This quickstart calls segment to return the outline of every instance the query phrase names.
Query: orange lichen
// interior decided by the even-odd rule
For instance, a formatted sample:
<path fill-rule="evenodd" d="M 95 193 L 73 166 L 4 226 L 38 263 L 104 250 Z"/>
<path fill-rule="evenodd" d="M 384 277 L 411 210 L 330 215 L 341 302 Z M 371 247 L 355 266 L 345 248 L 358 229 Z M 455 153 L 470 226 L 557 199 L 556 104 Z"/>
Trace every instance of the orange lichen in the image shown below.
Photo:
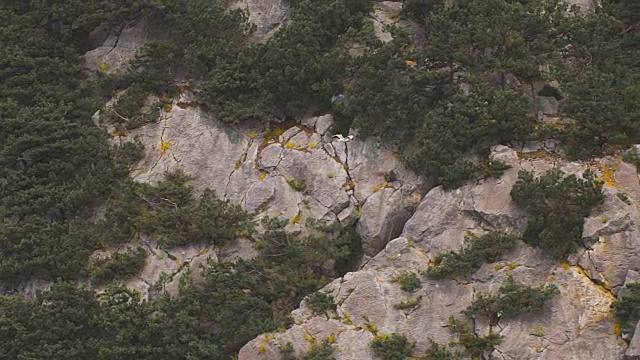
<path fill-rule="evenodd" d="M 616 187 L 617 185 L 615 179 L 615 173 L 619 166 L 619 164 L 616 164 L 612 166 L 608 166 L 605 164 L 598 163 L 600 164 L 596 164 L 597 168 L 602 171 L 602 178 L 605 182 L 604 186 Z"/>

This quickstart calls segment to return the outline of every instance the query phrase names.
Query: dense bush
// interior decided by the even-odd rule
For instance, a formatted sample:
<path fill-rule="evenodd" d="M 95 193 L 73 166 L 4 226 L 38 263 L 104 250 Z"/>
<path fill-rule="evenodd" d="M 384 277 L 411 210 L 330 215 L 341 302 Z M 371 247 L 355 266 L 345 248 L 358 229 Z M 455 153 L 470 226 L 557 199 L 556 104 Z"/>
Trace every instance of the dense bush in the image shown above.
<path fill-rule="evenodd" d="M 559 293 L 555 285 L 547 285 L 536 288 L 529 286 L 525 286 L 516 282 L 510 275 L 508 279 L 499 289 L 497 296 L 486 293 L 478 293 L 474 302 L 463 312 L 470 317 L 483 316 L 489 319 L 492 326 L 495 326 L 501 318 L 508 319 L 519 315 L 535 313 L 543 309 L 547 301 Z"/>
<path fill-rule="evenodd" d="M 531 172 L 520 171 L 518 180 L 511 190 L 511 196 L 516 204 L 524 208 L 530 216 L 523 238 L 528 243 L 546 250 L 556 259 L 561 259 L 577 249 L 581 240 L 584 218 L 589 215 L 594 207 L 604 202 L 602 191 L 603 182 L 597 179 L 594 173 L 587 170 L 580 179 L 574 175 L 565 176 L 559 169 L 552 169 L 536 179 Z"/>
<path fill-rule="evenodd" d="M 327 314 L 328 311 L 335 310 L 337 306 L 333 295 L 329 293 L 325 292 L 316 292 L 310 295 L 309 295 L 306 301 L 307 305 L 315 315 L 323 314 Z"/>
<path fill-rule="evenodd" d="M 626 285 L 620 292 L 617 300 L 613 306 L 615 312 L 620 321 L 621 326 L 621 330 L 625 333 L 633 334 L 638 321 L 640 321 L 640 283 L 632 283 Z"/>
<path fill-rule="evenodd" d="M 635 165 L 639 172 L 640 172 L 640 151 L 636 148 L 634 147 L 624 152 L 622 157 L 623 161 L 630 163 Z"/>
<path fill-rule="evenodd" d="M 559 89 L 548 84 L 546 84 L 536 93 L 540 96 L 553 97 L 557 100 L 560 100 L 564 98 L 561 94 Z"/>
<path fill-rule="evenodd" d="M 393 281 L 399 284 L 401 289 L 408 292 L 414 292 L 418 289 L 422 287 L 421 280 L 415 272 L 408 271 L 400 274 L 393 278 L 392 282 Z"/>
<path fill-rule="evenodd" d="M 192 198 L 192 187 L 186 184 L 190 177 L 180 171 L 165 174 L 165 179 L 154 185 L 136 183 L 132 181 L 123 183 L 121 190 L 110 202 L 104 219 L 101 223 L 103 240 L 105 244 L 113 243 L 118 244 L 128 241 L 138 233 L 144 233 L 158 241 L 161 245 L 168 246 L 183 245 L 188 242 L 213 242 L 221 244 L 233 239 L 239 234 L 250 232 L 252 225 L 251 216 L 239 206 L 218 198 L 213 190 L 206 189 L 198 200 Z"/>
<path fill-rule="evenodd" d="M 410 342 L 405 336 L 397 333 L 393 333 L 391 334 L 384 334 L 376 336 L 371 343 L 371 347 L 376 355 L 383 360 L 404 360 L 411 356 L 415 344 Z"/>
<path fill-rule="evenodd" d="M 450 344 L 462 347 L 465 353 L 473 358 L 480 359 L 484 359 L 486 354 L 490 354 L 494 351 L 495 347 L 501 344 L 504 337 L 498 333 L 494 333 L 490 327 L 489 334 L 483 335 L 476 334 L 474 327 L 473 329 L 468 322 L 454 317 L 451 317 L 448 324 L 449 330 L 453 333 L 457 335 L 458 339 Z"/>
<path fill-rule="evenodd" d="M 145 264 L 147 253 L 142 247 L 138 247 L 135 251 L 130 252 L 116 253 L 105 259 L 99 260 L 90 265 L 91 269 L 90 272 L 92 277 L 96 284 L 104 284 L 116 280 L 126 280 L 140 272 Z"/>
<path fill-rule="evenodd" d="M 440 279 L 447 277 L 460 275 L 465 276 L 469 275 L 481 267 L 484 263 L 488 263 L 498 261 L 507 252 L 514 249 L 516 245 L 517 238 L 513 236 L 496 232 L 490 232 L 480 235 L 469 234 L 465 236 L 464 245 L 462 249 L 458 252 L 452 251 L 437 255 L 434 260 L 434 265 L 430 266 L 426 271 L 427 278 Z"/>

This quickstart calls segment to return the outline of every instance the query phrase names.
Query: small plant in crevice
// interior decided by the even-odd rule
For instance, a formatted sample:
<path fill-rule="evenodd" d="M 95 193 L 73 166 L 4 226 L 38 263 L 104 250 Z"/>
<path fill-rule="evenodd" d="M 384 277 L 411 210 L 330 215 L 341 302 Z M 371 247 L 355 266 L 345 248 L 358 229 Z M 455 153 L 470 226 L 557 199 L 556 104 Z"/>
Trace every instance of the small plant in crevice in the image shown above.
<path fill-rule="evenodd" d="M 138 247 L 134 252 L 116 253 L 105 259 L 96 261 L 91 266 L 91 272 L 93 280 L 97 284 L 105 284 L 114 280 L 125 280 L 135 275 L 141 271 L 145 264 L 147 253 L 142 247 Z"/>
<path fill-rule="evenodd" d="M 306 190 L 307 186 L 305 182 L 303 181 L 297 181 L 294 179 L 289 179 L 288 181 L 287 179 L 287 184 L 293 189 L 300 192 Z"/>
<path fill-rule="evenodd" d="M 337 307 L 333 294 L 327 292 L 319 291 L 312 294 L 307 297 L 306 303 L 309 309 L 316 315 L 322 314 L 327 315 L 329 311 L 335 311 Z"/>
<path fill-rule="evenodd" d="M 476 298 L 472 304 L 465 309 L 464 313 L 470 317 L 483 316 L 489 319 L 490 325 L 495 326 L 501 318 L 507 319 L 515 317 L 520 315 L 529 314 L 541 311 L 546 305 L 547 301 L 559 294 L 557 287 L 553 284 L 536 287 L 526 286 L 516 282 L 511 275 L 507 280 L 499 289 L 498 295 L 493 295 L 481 292 L 477 294 Z"/>
<path fill-rule="evenodd" d="M 476 271 L 485 263 L 490 263 L 500 260 L 505 253 L 514 249 L 517 243 L 518 238 L 507 234 L 492 231 L 481 235 L 477 235 L 470 233 L 466 235 L 462 249 L 457 252 L 453 251 L 437 255 L 434 260 L 432 265 L 424 272 L 426 276 L 433 279 L 440 279 L 453 276 L 466 276 Z"/>
<path fill-rule="evenodd" d="M 511 166 L 501 161 L 487 161 L 481 163 L 480 168 L 482 172 L 484 178 L 490 177 L 498 179 L 503 175 L 505 171 L 511 168 Z"/>
<path fill-rule="evenodd" d="M 619 191 L 616 194 L 617 197 L 622 201 L 628 205 L 631 205 L 631 201 L 627 194 L 625 192 Z"/>
<path fill-rule="evenodd" d="M 398 283 L 403 291 L 414 292 L 418 289 L 422 287 L 421 281 L 416 273 L 411 271 L 407 271 L 393 278 L 392 281 Z"/>
<path fill-rule="evenodd" d="M 618 298 L 613 305 L 614 312 L 620 321 L 621 331 L 624 333 L 633 334 L 637 323 L 640 319 L 640 283 L 628 283 L 619 291 Z"/>
<path fill-rule="evenodd" d="M 468 321 L 462 320 L 454 317 L 450 317 L 448 325 L 449 330 L 458 336 L 458 339 L 451 344 L 463 347 L 465 353 L 469 355 L 473 359 L 485 359 L 487 354 L 491 354 L 495 349 L 495 347 L 501 344 L 503 339 L 502 335 L 493 332 L 491 327 L 488 334 L 484 335 L 478 335 L 470 325 Z"/>
<path fill-rule="evenodd" d="M 428 349 L 425 353 L 421 360 L 456 360 L 460 358 L 459 354 L 458 354 L 450 349 L 445 345 L 440 344 L 436 342 L 432 339 L 428 339 L 430 344 Z"/>
<path fill-rule="evenodd" d="M 385 172 L 384 177 L 385 182 L 390 183 L 398 180 L 398 177 L 394 170 L 389 170 L 391 171 Z"/>
<path fill-rule="evenodd" d="M 640 151 L 638 148 L 634 147 L 624 152 L 622 157 L 623 161 L 636 165 L 636 166 L 640 171 Z"/>
<path fill-rule="evenodd" d="M 419 296 L 415 299 L 408 299 L 405 301 L 401 301 L 401 302 L 394 305 L 394 309 L 400 310 L 411 309 L 418 307 L 422 299 L 422 296 Z"/>
<path fill-rule="evenodd" d="M 545 335 L 545 328 L 541 326 L 538 326 L 534 327 L 529 330 L 529 334 L 533 336 L 540 337 L 544 337 Z"/>

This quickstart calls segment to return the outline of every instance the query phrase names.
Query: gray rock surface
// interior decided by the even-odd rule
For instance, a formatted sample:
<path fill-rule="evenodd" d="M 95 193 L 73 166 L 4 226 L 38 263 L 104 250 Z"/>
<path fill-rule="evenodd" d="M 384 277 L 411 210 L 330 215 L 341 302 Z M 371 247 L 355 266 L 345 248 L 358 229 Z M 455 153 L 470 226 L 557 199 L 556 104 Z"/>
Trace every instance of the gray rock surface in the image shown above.
<path fill-rule="evenodd" d="M 628 347 L 625 352 L 625 360 L 640 360 L 640 320 L 634 329 L 634 335 L 631 340 Z"/>
<path fill-rule="evenodd" d="M 169 249 L 162 249 L 154 241 L 143 238 L 118 248 L 111 248 L 95 252 L 91 257 L 96 258 L 104 258 L 116 253 L 133 251 L 141 245 L 146 252 L 146 258 L 144 268 L 134 277 L 124 282 L 128 288 L 136 290 L 141 294 L 142 299 L 147 299 L 155 297 L 166 291 L 169 295 L 173 296 L 177 294 L 181 277 L 190 269 L 194 274 L 198 274 L 201 266 L 217 261 L 217 255 L 215 249 L 212 245 L 192 245 L 176 247 Z"/>
<path fill-rule="evenodd" d="M 541 96 L 537 96 L 535 100 L 537 110 L 541 112 L 546 115 L 555 115 L 558 111 L 558 101 L 555 97 Z"/>
<path fill-rule="evenodd" d="M 386 25 L 392 25 L 397 23 L 402 7 L 402 2 L 382 1 L 375 4 L 372 16 L 374 29 L 376 37 L 381 41 L 386 42 L 393 40 L 393 36 L 385 28 Z"/>
<path fill-rule="evenodd" d="M 501 321 L 492 331 L 499 331 L 505 338 L 492 355 L 494 359 L 543 359 L 547 360 L 582 359 L 622 360 L 626 344 L 616 332 L 617 321 L 611 310 L 615 295 L 604 282 L 599 282 L 590 269 L 578 262 L 558 264 L 542 251 L 521 243 L 501 260 L 491 264 L 485 264 L 466 281 L 445 280 L 435 281 L 421 277 L 422 287 L 414 293 L 403 292 L 393 278 L 405 271 L 420 272 L 428 267 L 434 256 L 446 251 L 460 249 L 466 231 L 481 232 L 492 228 L 519 234 L 525 229 L 527 217 L 510 199 L 509 192 L 521 168 L 540 174 L 555 165 L 579 174 L 586 168 L 585 164 L 565 164 L 549 154 L 526 155 L 502 146 L 495 146 L 490 160 L 501 160 L 512 166 L 500 179 L 486 179 L 448 192 L 438 186 L 427 193 L 411 218 L 405 224 L 401 237 L 389 242 L 383 250 L 366 262 L 359 271 L 348 274 L 323 288 L 336 296 L 338 306 L 336 312 L 328 317 L 313 315 L 304 301 L 292 314 L 296 324 L 283 333 L 266 334 L 253 340 L 243 347 L 239 355 L 240 360 L 279 359 L 278 345 L 291 341 L 299 356 L 310 349 L 309 340 L 319 341 L 327 337 L 332 339 L 335 359 L 376 360 L 368 345 L 376 334 L 399 332 L 417 342 L 413 356 L 422 356 L 427 348 L 429 337 L 443 344 L 456 340 L 446 327 L 449 316 L 460 316 L 478 292 L 495 293 L 510 274 L 516 281 L 529 285 L 554 284 L 560 292 L 542 313 Z M 607 203 L 598 211 L 619 215 L 608 225 L 598 226 L 590 218 L 585 226 L 585 237 L 597 243 L 602 236 L 630 236 L 624 241 L 631 242 L 635 234 L 628 232 L 627 219 L 637 219 L 637 215 L 619 200 L 612 189 L 607 189 Z M 618 277 L 633 279 L 636 267 L 632 257 L 626 262 L 618 261 L 618 253 L 613 250 L 596 254 L 605 267 L 604 276 L 614 279 Z M 389 189 L 382 188 L 370 194 L 355 192 L 356 196 L 364 196 L 372 207 L 384 199 Z M 489 330 L 486 320 L 479 318 L 474 320 L 476 334 L 487 334 Z M 406 300 L 417 300 L 417 307 L 399 310 L 392 306 Z M 350 175 L 354 177 L 354 169 L 350 165 Z M 370 152 L 358 151 L 359 157 Z M 354 145 L 348 153 L 351 160 Z M 601 216 L 597 211 L 592 218 Z M 620 254 L 630 250 L 627 246 Z M 594 167 L 601 174 L 606 173 Z"/>
<path fill-rule="evenodd" d="M 138 138 L 145 146 L 146 156 L 135 166 L 131 174 L 136 181 L 153 183 L 161 180 L 166 172 L 181 169 L 192 176 L 191 183 L 199 194 L 205 188 L 212 188 L 221 197 L 240 204 L 258 216 L 283 217 L 289 219 L 288 231 L 303 232 L 306 219 L 311 218 L 329 222 L 351 224 L 359 219 L 358 230 L 363 237 L 368 255 L 374 255 L 399 234 L 421 199 L 421 192 L 425 186 L 425 180 L 405 168 L 394 153 L 384 148 L 373 138 L 363 139 L 357 138 L 348 142 L 337 142 L 327 134 L 334 121 L 330 115 L 303 120 L 302 124 L 285 129 L 275 136 L 257 123 L 230 127 L 212 118 L 193 102 L 188 95 L 182 95 L 169 112 L 163 112 L 160 122 L 129 132 L 127 139 Z M 385 182 L 384 174 L 395 171 L 397 179 L 392 182 Z"/>
<path fill-rule="evenodd" d="M 255 40 L 264 41 L 273 35 L 288 19 L 289 14 L 288 1 L 278 0 L 233 0 L 230 5 L 230 9 L 241 9 L 248 12 L 249 16 L 248 20 L 256 26 L 256 31 L 254 35 Z"/>
<path fill-rule="evenodd" d="M 142 44 L 149 39 L 149 28 L 146 20 L 142 20 L 131 26 L 126 26 L 118 33 L 114 35 L 110 35 L 103 44 L 103 45 L 85 53 L 84 57 L 85 61 L 85 67 L 91 72 L 97 73 L 98 72 L 116 74 L 125 72 L 128 64 L 135 56 Z"/>
<path fill-rule="evenodd" d="M 567 0 L 567 2 L 571 5 L 577 5 L 582 13 L 584 14 L 593 13 L 596 9 L 596 8 L 600 6 L 601 2 L 601 0 Z"/>

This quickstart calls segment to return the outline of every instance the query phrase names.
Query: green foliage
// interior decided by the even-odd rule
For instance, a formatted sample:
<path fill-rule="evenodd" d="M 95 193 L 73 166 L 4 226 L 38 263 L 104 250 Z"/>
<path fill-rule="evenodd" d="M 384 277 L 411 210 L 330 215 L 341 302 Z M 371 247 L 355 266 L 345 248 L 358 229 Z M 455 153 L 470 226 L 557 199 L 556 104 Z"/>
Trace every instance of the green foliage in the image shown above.
<path fill-rule="evenodd" d="M 398 283 L 403 291 L 414 292 L 418 289 L 422 287 L 422 284 L 416 273 L 414 272 L 407 271 L 393 278 L 392 282 L 393 281 Z"/>
<path fill-rule="evenodd" d="M 131 181 L 123 184 L 121 192 L 110 201 L 105 218 L 101 223 L 104 244 L 120 244 L 129 240 L 138 233 L 145 233 L 155 239 L 164 246 L 175 246 L 193 242 L 212 242 L 222 244 L 233 239 L 241 233 L 249 233 L 252 228 L 251 216 L 239 206 L 218 198 L 213 190 L 206 189 L 197 201 L 192 196 L 192 187 L 186 184 L 190 177 L 180 171 L 165 174 L 165 179 L 154 185 L 136 183 Z"/>
<path fill-rule="evenodd" d="M 348 272 L 356 270 L 359 264 L 363 254 L 362 239 L 353 226 L 349 226 L 341 229 L 335 242 L 335 246 L 333 247 L 334 271 L 336 276 L 342 276 Z"/>
<path fill-rule="evenodd" d="M 637 121 L 640 115 L 640 90 L 636 85 L 640 79 L 637 69 L 640 52 L 637 27 L 629 26 L 629 2 L 623 2 L 608 2 L 603 9 L 589 16 L 568 17 L 564 30 L 572 46 L 563 56 L 566 61 L 557 69 L 556 74 L 567 100 L 559 110 L 576 122 L 564 132 L 564 141 L 568 147 L 568 154 L 576 157 L 587 157 L 593 154 L 614 149 L 626 148 L 640 141 Z"/>
<path fill-rule="evenodd" d="M 430 345 L 423 358 L 425 360 L 454 360 L 458 359 L 454 353 L 444 345 L 438 343 L 430 339 Z"/>
<path fill-rule="evenodd" d="M 393 333 L 391 334 L 383 334 L 375 337 L 371 343 L 371 346 L 376 356 L 383 360 L 404 360 L 411 356 L 415 343 L 410 342 L 405 336 L 397 333 Z"/>
<path fill-rule="evenodd" d="M 634 147 L 624 152 L 622 157 L 623 161 L 636 165 L 637 168 L 640 169 L 640 151 L 636 148 Z"/>
<path fill-rule="evenodd" d="M 424 19 L 427 15 L 435 6 L 440 4 L 442 1 L 434 0 L 403 0 L 402 13 L 407 17 L 419 21 L 424 21 Z"/>
<path fill-rule="evenodd" d="M 560 100 L 564 98 L 561 94 L 559 89 L 555 87 L 548 84 L 544 84 L 543 88 L 540 89 L 537 94 L 538 96 L 553 97 L 557 100 Z"/>
<path fill-rule="evenodd" d="M 286 344 L 279 346 L 279 350 L 281 354 L 280 360 L 297 360 L 295 356 L 295 351 L 292 344 L 288 341 Z"/>
<path fill-rule="evenodd" d="M 384 180 L 387 182 L 393 182 L 398 180 L 397 174 L 396 174 L 394 170 L 390 170 L 392 171 L 385 172 L 384 176 Z"/>
<path fill-rule="evenodd" d="M 451 331 L 458 336 L 458 340 L 452 344 L 461 346 L 467 354 L 473 358 L 485 358 L 485 354 L 490 354 L 496 347 L 502 343 L 503 338 L 500 334 L 494 333 L 490 330 L 488 334 L 481 336 L 475 333 L 471 326 L 466 322 L 451 316 L 448 326 Z"/>
<path fill-rule="evenodd" d="M 489 161 L 482 164 L 482 171 L 485 177 L 489 177 L 499 179 L 503 175 L 505 171 L 512 167 L 501 161 Z"/>
<path fill-rule="evenodd" d="M 333 349 L 330 342 L 327 340 L 325 340 L 319 345 L 314 344 L 314 345 L 309 353 L 303 356 L 302 360 L 335 360 L 333 353 Z"/>
<path fill-rule="evenodd" d="M 613 306 L 616 315 L 620 321 L 621 326 L 621 330 L 625 333 L 633 334 L 637 323 L 640 319 L 640 283 L 631 283 L 626 285 L 621 291 L 616 301 Z"/>
<path fill-rule="evenodd" d="M 584 218 L 589 215 L 594 207 L 604 202 L 602 191 L 603 182 L 597 179 L 594 173 L 587 170 L 580 179 L 574 175 L 564 176 L 560 170 L 552 169 L 536 179 L 531 172 L 520 171 L 518 180 L 511 191 L 511 196 L 515 203 L 524 208 L 530 216 L 523 238 L 528 243 L 546 250 L 556 259 L 564 258 L 578 247 L 581 238 Z"/>
<path fill-rule="evenodd" d="M 155 358 L 178 359 L 185 357 L 194 358 L 222 358 L 223 354 L 218 351 L 204 325 L 178 311 L 174 304 L 166 304 L 142 302 L 138 293 L 117 286 L 108 288 L 104 294 L 98 297 L 92 290 L 84 289 L 69 283 L 53 284 L 51 291 L 41 292 L 33 302 L 17 297 L 12 298 L 0 297 L 0 323 L 7 326 L 0 327 L 0 335 L 5 340 L 0 345 L 0 350 L 7 359 L 31 358 L 36 359 L 105 359 L 124 358 L 151 359 Z M 184 341 L 188 341 L 191 346 L 184 346 Z"/>
<path fill-rule="evenodd" d="M 202 95 L 209 103 L 215 104 L 218 115 L 224 121 L 231 122 L 243 120 L 248 118 L 269 119 L 275 116 L 297 116 L 309 111 L 326 102 L 339 85 L 339 81 L 345 77 L 347 58 L 344 50 L 336 46 L 344 34 L 348 33 L 350 29 L 359 29 L 364 23 L 365 15 L 372 6 L 372 1 L 368 0 L 351 1 L 343 0 L 335 0 L 324 2 L 301 0 L 292 5 L 291 16 L 292 21 L 284 26 L 264 44 L 255 44 L 239 52 L 236 57 L 219 64 L 202 83 Z"/>
<path fill-rule="evenodd" d="M 103 22 L 106 29 L 121 25 L 123 16 L 133 10 L 133 6 L 119 3 L 112 6 L 100 1 L 89 0 L 81 2 L 24 2 L 0 8 L 0 64 L 0 206 L 0 282 L 15 283 L 33 275 L 52 278 L 75 279 L 86 274 L 85 268 L 90 254 L 97 244 L 90 220 L 92 208 L 109 195 L 135 156 L 132 148 L 111 149 L 106 140 L 106 135 L 92 124 L 91 117 L 100 107 L 100 100 L 94 86 L 87 78 L 78 51 L 88 50 L 79 38 Z"/>
<path fill-rule="evenodd" d="M 498 296 L 491 295 L 487 293 L 478 293 L 474 302 L 463 312 L 467 315 L 473 317 L 480 316 L 484 316 L 488 318 L 492 325 L 496 325 L 500 318 L 509 319 L 520 315 L 529 314 L 541 311 L 544 307 L 547 301 L 560 293 L 555 285 L 547 285 L 535 288 L 517 283 L 510 275 L 505 284 L 500 287 Z"/>
<path fill-rule="evenodd" d="M 478 170 L 478 165 L 464 158 L 470 151 L 485 152 L 494 144 L 524 137 L 532 131 L 533 123 L 527 116 L 527 101 L 522 94 L 513 90 L 497 91 L 486 88 L 477 88 L 468 96 L 456 95 L 443 107 L 428 112 L 417 133 L 419 138 L 419 149 L 407 160 L 415 169 L 432 176 L 446 188 L 458 187 Z"/>
<path fill-rule="evenodd" d="M 616 192 L 616 196 L 622 201 L 628 205 L 631 205 L 631 201 L 626 193 L 621 191 L 617 191 L 619 192 Z"/>
<path fill-rule="evenodd" d="M 337 305 L 336 305 L 334 297 L 331 293 L 325 292 L 316 292 L 308 296 L 306 303 L 309 308 L 316 315 L 322 314 L 326 314 L 330 311 L 335 310 Z"/>
<path fill-rule="evenodd" d="M 303 180 L 299 181 L 297 181 L 294 179 L 289 179 L 291 180 L 287 180 L 287 184 L 293 189 L 300 192 L 304 191 L 306 188 L 307 187 L 305 182 Z"/>
<path fill-rule="evenodd" d="M 471 233 L 465 236 L 464 245 L 462 249 L 458 252 L 452 251 L 437 255 L 434 260 L 434 265 L 429 267 L 425 272 L 428 277 L 434 279 L 440 279 L 453 276 L 465 276 L 469 275 L 480 268 L 483 264 L 498 261 L 507 252 L 514 249 L 516 245 L 517 238 L 513 236 L 496 232 L 489 232 L 478 236 Z"/>
<path fill-rule="evenodd" d="M 135 251 L 131 252 L 116 253 L 107 258 L 96 261 L 90 266 L 91 268 L 90 272 L 96 284 L 103 284 L 117 280 L 126 280 L 140 272 L 144 266 L 147 254 L 143 247 L 138 247 Z"/>
<path fill-rule="evenodd" d="M 420 303 L 422 299 L 422 296 L 419 296 L 415 299 L 409 299 L 393 305 L 394 309 L 403 310 L 416 308 Z"/>

